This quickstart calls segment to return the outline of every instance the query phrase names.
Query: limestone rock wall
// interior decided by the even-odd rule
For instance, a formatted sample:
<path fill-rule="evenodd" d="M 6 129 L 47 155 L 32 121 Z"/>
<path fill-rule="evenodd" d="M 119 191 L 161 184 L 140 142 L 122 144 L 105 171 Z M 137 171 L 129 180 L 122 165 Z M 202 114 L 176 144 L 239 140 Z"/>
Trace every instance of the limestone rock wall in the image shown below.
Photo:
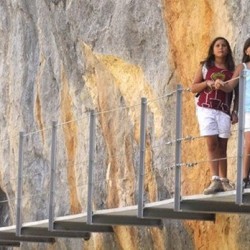
<path fill-rule="evenodd" d="M 15 203 L 17 187 L 18 149 L 19 131 L 25 131 L 24 154 L 23 218 L 25 222 L 48 218 L 47 202 L 48 198 L 52 120 L 57 122 L 57 142 L 56 203 L 55 210 L 56 216 L 80 213 L 86 211 L 88 150 L 89 111 L 95 109 L 97 121 L 95 169 L 94 176 L 94 209 L 110 208 L 136 204 L 138 199 L 136 195 L 139 157 L 140 115 L 140 106 L 141 96 L 148 99 L 147 138 L 145 156 L 145 201 L 150 202 L 173 197 L 173 177 L 174 145 L 166 146 L 175 136 L 175 94 L 176 84 L 181 83 L 185 89 L 190 85 L 199 62 L 205 57 L 210 41 L 217 36 L 224 36 L 229 40 L 235 55 L 236 63 L 240 62 L 243 43 L 250 34 L 249 18 L 250 2 L 246 0 L 236 2 L 232 0 L 205 0 L 201 1 L 185 0 L 126 0 L 122 1 L 106 0 L 0 0 L 0 125 L 1 129 L 0 162 L 0 200 L 5 201 L 0 204 L 1 216 L 0 220 L 1 226 L 15 224 Z M 207 222 L 189 222 L 173 220 L 165 220 L 162 228 L 115 226 L 113 234 L 93 234 L 88 242 L 78 239 L 58 239 L 54 245 L 23 243 L 21 249 L 203 249 L 217 249 L 218 245 L 224 249 L 248 249 L 249 237 L 249 215 L 218 215 L 215 223 Z M 182 194 L 196 194 L 201 192 L 209 180 L 208 164 L 204 163 L 191 169 L 183 168 Z M 183 135 L 198 135 L 198 130 L 194 107 L 194 97 L 186 91 L 183 98 Z M 187 143 L 183 147 L 183 162 L 205 161 L 203 140 Z M 229 178 L 235 180 L 236 169 L 234 157 L 229 163 Z M 229 148 L 229 155 L 235 155 L 235 136 L 231 138 Z"/>

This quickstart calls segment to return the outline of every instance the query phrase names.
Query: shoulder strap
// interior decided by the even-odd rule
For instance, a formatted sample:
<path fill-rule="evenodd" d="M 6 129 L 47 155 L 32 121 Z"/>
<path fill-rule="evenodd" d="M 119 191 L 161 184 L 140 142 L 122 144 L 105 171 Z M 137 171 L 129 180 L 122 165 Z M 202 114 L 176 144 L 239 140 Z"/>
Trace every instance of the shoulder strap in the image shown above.
<path fill-rule="evenodd" d="M 202 72 L 203 78 L 205 81 L 206 77 L 208 70 L 206 66 L 206 63 L 204 63 L 202 67 Z"/>

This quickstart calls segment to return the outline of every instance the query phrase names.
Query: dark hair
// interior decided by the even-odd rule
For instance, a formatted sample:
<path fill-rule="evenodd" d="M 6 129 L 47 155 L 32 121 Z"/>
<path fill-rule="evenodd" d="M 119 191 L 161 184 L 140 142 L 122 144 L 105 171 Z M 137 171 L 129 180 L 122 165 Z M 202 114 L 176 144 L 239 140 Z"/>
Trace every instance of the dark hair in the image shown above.
<path fill-rule="evenodd" d="M 242 62 L 244 63 L 245 61 L 245 63 L 250 61 L 250 56 L 246 54 L 246 52 L 244 51 L 246 51 L 249 46 L 250 48 L 250 38 L 248 38 L 245 42 L 243 49 L 243 53 Z"/>
<path fill-rule="evenodd" d="M 231 71 L 234 71 L 235 67 L 234 58 L 233 60 L 232 51 L 229 42 L 223 37 L 216 37 L 212 42 L 209 47 L 208 54 L 205 60 L 201 61 L 201 65 L 206 64 L 207 68 L 214 66 L 214 62 L 215 58 L 213 53 L 213 49 L 215 44 L 218 40 L 224 40 L 226 44 L 228 49 L 228 53 L 226 57 L 225 62 L 227 69 Z"/>

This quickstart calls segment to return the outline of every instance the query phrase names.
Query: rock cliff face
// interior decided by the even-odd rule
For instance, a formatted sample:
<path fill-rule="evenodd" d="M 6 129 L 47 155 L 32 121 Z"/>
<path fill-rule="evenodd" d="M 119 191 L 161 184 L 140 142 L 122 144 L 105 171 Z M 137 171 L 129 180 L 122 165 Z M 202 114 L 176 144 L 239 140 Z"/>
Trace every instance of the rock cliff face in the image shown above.
<path fill-rule="evenodd" d="M 148 101 L 147 112 L 147 131 L 145 157 L 145 202 L 151 202 L 173 197 L 174 186 L 174 146 L 170 143 L 175 137 L 175 94 L 176 84 L 181 83 L 185 89 L 190 85 L 200 61 L 205 57 L 210 41 L 217 36 L 224 36 L 229 40 L 235 55 L 236 63 L 240 62 L 243 44 L 246 38 L 250 36 L 250 2 L 246 0 L 236 1 L 196 0 L 126 0 L 122 1 L 104 0 L 0 0 L 0 120 L 1 134 L 0 157 L 1 161 L 0 176 L 0 226 L 15 224 L 15 202 L 17 190 L 18 146 L 18 132 L 24 130 L 23 215 L 23 222 L 48 219 L 48 200 L 51 136 L 51 121 L 57 121 L 57 151 L 55 209 L 56 216 L 80 213 L 86 211 L 89 128 L 89 110 L 95 110 L 97 117 L 94 180 L 94 210 L 108 208 L 121 207 L 138 204 L 137 187 L 140 133 L 140 107 L 141 97 L 146 97 Z M 22 243 L 21 249 L 206 249 L 248 249 L 250 238 L 248 233 L 250 220 L 248 215 L 223 215 L 216 216 L 216 223 L 165 220 L 162 228 L 115 226 L 113 234 L 93 234 L 88 242 L 78 239 L 57 240 L 53 245 Z M 201 162 L 192 169 L 183 168 L 182 181 L 182 194 L 199 194 L 209 180 L 208 165 L 204 154 L 205 146 L 203 139 L 183 144 L 182 162 Z M 194 96 L 187 92 L 183 93 L 183 135 L 199 136 L 194 106 Z M 228 162 L 229 179 L 235 180 L 236 168 L 236 157 L 231 157 Z M 234 127 L 228 151 L 229 156 L 236 156 L 236 127 Z"/>

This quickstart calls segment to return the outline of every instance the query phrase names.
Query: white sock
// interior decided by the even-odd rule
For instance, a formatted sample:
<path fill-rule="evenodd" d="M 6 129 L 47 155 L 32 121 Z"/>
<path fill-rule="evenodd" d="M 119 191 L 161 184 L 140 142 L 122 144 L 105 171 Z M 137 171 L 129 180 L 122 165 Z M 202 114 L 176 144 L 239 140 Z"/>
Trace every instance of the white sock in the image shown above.
<path fill-rule="evenodd" d="M 229 180 L 225 177 L 220 178 L 221 181 L 227 181 Z"/>
<path fill-rule="evenodd" d="M 212 175 L 212 180 L 220 180 L 220 177 L 215 175 L 213 177 Z"/>

